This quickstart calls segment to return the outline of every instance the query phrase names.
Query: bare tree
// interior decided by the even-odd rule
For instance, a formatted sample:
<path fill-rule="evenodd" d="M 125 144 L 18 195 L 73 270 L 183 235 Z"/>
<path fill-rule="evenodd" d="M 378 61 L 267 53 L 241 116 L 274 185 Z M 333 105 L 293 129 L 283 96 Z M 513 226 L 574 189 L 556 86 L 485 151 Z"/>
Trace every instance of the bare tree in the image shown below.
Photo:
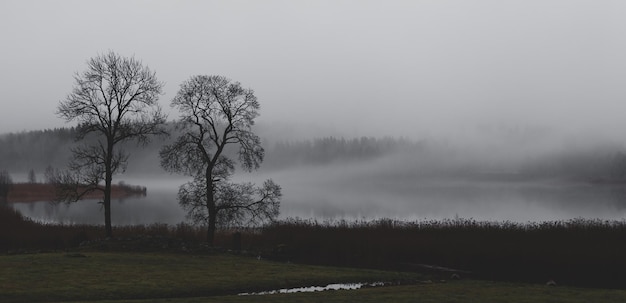
<path fill-rule="evenodd" d="M 28 175 L 28 181 L 30 184 L 34 184 L 37 183 L 36 175 L 34 170 L 32 169 L 30 169 Z"/>
<path fill-rule="evenodd" d="M 251 171 L 258 168 L 264 157 L 264 150 L 261 146 L 259 137 L 252 132 L 253 121 L 258 115 L 259 104 L 252 89 L 243 89 L 239 83 L 220 76 L 205 76 L 201 75 L 192 77 L 184 83 L 170 104 L 181 112 L 181 117 L 176 126 L 181 135 L 172 143 L 165 146 L 160 150 L 161 164 L 167 171 L 193 176 L 193 180 L 181 186 L 178 195 L 179 203 L 188 211 L 188 215 L 194 222 L 207 224 L 207 242 L 212 245 L 217 226 L 240 225 L 252 225 L 275 219 L 278 215 L 282 189 L 270 179 L 259 188 L 250 183 L 236 184 L 229 182 L 235 168 L 235 161 L 225 154 L 226 146 L 238 147 L 238 159 L 244 170 Z"/>
<path fill-rule="evenodd" d="M 73 157 L 69 165 L 69 171 L 52 178 L 56 184 L 62 186 L 64 194 L 62 198 L 68 202 L 76 201 L 89 192 L 99 190 L 104 192 L 103 205 L 104 209 L 106 236 L 112 236 L 111 215 L 111 188 L 113 175 L 125 171 L 129 155 L 120 147 L 120 143 L 127 141 L 134 141 L 141 145 L 148 144 L 151 135 L 165 135 L 165 116 L 157 102 L 164 84 L 156 79 L 156 74 L 134 57 L 127 58 L 111 51 L 90 59 L 84 72 L 75 74 L 75 85 L 71 93 L 58 106 L 58 115 L 67 121 L 77 121 L 76 139 L 85 143 L 72 149 Z M 104 187 L 100 186 L 103 181 Z"/>
<path fill-rule="evenodd" d="M 0 170 L 0 205 L 6 204 L 7 202 L 8 194 L 12 187 L 13 183 L 12 179 L 7 171 L 2 170 L 1 172 Z"/>

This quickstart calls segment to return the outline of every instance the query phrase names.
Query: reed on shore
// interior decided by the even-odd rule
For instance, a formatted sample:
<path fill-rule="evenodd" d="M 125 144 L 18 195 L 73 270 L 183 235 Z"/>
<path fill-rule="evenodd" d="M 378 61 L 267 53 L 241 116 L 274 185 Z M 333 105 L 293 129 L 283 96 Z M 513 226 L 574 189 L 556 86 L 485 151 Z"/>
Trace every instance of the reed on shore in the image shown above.
<path fill-rule="evenodd" d="M 226 250 L 243 251 L 274 260 L 311 264 L 416 271 L 432 269 L 432 273 L 449 277 L 452 268 L 462 275 L 484 279 L 544 283 L 551 279 L 560 284 L 613 288 L 626 288 L 626 221 L 610 221 L 579 218 L 574 220 L 523 223 L 507 222 L 488 222 L 465 219 L 418 221 L 410 222 L 388 219 L 365 221 L 326 221 L 291 219 L 276 222 L 261 228 L 221 230 L 216 236 L 216 246 Z M 85 225 L 42 224 L 27 219 L 11 208 L 3 207 L 0 211 L 0 252 L 9 252 L 75 249 L 86 243 L 98 243 L 104 233 L 103 226 Z M 203 228 L 182 223 L 177 225 L 158 224 L 114 227 L 114 236 L 118 239 L 132 239 L 137 236 L 167 239 L 165 244 L 158 243 L 144 249 L 164 249 L 189 252 L 201 246 L 206 236 Z M 141 245 L 153 244 L 145 241 L 137 244 L 108 245 L 106 249 L 141 249 Z"/>

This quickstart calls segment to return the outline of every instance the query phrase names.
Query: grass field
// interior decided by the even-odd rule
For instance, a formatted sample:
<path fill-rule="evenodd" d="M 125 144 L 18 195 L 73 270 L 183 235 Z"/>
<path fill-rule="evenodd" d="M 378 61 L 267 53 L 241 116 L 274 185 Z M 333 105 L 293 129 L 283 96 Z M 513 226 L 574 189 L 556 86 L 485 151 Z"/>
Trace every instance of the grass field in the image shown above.
<path fill-rule="evenodd" d="M 247 257 L 226 254 L 208 255 L 175 254 L 167 253 L 120 253 L 87 252 L 79 254 L 55 253 L 13 255 L 0 256 L 0 302 L 7 302 L 155 302 L 623 302 L 626 298 L 626 290 L 587 289 L 566 287 L 465 280 L 429 284 L 423 282 L 428 278 L 418 274 L 358 269 L 314 266 L 274 262 Z M 359 290 L 255 296 L 237 296 L 236 293 L 344 282 L 354 282 L 403 281 L 405 285 L 363 289 Z"/>
<path fill-rule="evenodd" d="M 260 255 L 276 261 L 289 261 L 300 264 L 410 271 L 420 270 L 415 265 L 426 264 L 447 267 L 471 272 L 471 277 L 486 280 L 533 283 L 539 284 L 553 278 L 561 285 L 596 288 L 626 289 L 626 221 L 575 220 L 519 224 L 508 222 L 482 222 L 461 219 L 455 220 L 407 222 L 381 219 L 374 221 L 352 222 L 325 222 L 294 220 L 281 221 L 258 229 L 221 230 L 217 233 L 215 244 L 220 250 L 241 250 L 250 255 Z M 174 226 L 159 224 L 144 226 L 114 226 L 114 239 L 103 240 L 104 226 L 85 225 L 42 224 L 25 219 L 19 212 L 7 207 L 0 207 L 0 252 L 20 253 L 38 251 L 64 251 L 91 246 L 100 251 L 135 252 L 212 251 L 202 241 L 207 237 L 205 228 L 181 224 Z M 235 232 L 240 232 L 240 243 L 235 246 Z"/>
<path fill-rule="evenodd" d="M 414 281 L 421 278 L 417 274 L 300 265 L 281 263 L 225 254 L 215 255 L 199 255 L 156 253 L 104 253 L 98 252 L 79 254 L 53 253 L 10 255 L 0 257 L 0 302 L 43 302 L 110 299 L 108 300 L 133 299 L 171 298 L 236 294 L 242 292 L 256 291 L 345 282 L 404 281 Z"/>

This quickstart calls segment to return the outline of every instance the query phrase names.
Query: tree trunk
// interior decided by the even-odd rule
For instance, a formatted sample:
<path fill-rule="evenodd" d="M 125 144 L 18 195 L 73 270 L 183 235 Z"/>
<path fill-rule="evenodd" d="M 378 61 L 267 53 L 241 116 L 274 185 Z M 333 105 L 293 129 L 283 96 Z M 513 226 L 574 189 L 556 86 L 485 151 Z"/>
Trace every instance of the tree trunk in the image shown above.
<path fill-rule="evenodd" d="M 112 237 L 112 233 L 111 212 L 111 177 L 107 176 L 105 183 L 104 199 L 103 203 L 104 205 L 105 225 L 106 237 Z"/>
<path fill-rule="evenodd" d="M 216 228 L 216 207 L 214 197 L 213 182 L 211 173 L 213 168 L 209 165 L 207 169 L 206 178 L 206 191 L 207 199 L 206 204 L 208 215 L 207 242 L 210 246 L 214 246 L 214 240 Z"/>
<path fill-rule="evenodd" d="M 213 195 L 213 191 L 211 187 L 211 189 L 207 191 L 207 203 L 208 219 L 207 238 L 207 242 L 210 246 L 214 246 L 214 240 L 216 229 L 216 210 L 215 203 Z"/>
<path fill-rule="evenodd" d="M 104 208 L 105 223 L 105 227 L 106 237 L 112 238 L 111 210 L 112 171 L 113 145 L 113 144 L 109 142 L 107 150 L 107 154 L 105 156 L 105 179 L 104 198 L 103 202 Z"/>
<path fill-rule="evenodd" d="M 214 240 L 216 228 L 216 218 L 215 213 L 214 211 L 209 213 L 209 219 L 207 231 L 207 242 L 209 246 L 213 246 L 214 244 Z"/>

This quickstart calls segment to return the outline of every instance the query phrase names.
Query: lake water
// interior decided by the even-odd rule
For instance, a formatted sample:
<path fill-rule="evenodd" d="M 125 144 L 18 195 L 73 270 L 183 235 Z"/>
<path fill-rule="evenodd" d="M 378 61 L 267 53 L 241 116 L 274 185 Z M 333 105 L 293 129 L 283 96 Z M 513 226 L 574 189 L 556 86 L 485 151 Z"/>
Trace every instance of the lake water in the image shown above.
<path fill-rule="evenodd" d="M 378 178 L 373 174 L 360 171 L 332 170 L 325 168 L 311 168 L 304 170 L 295 170 L 276 172 L 269 174 L 248 174 L 243 180 L 260 183 L 269 175 L 283 188 L 283 198 L 280 218 L 296 217 L 303 218 L 315 218 L 319 220 L 394 218 L 408 220 L 459 218 L 472 218 L 478 220 L 527 222 L 532 221 L 561 220 L 580 218 L 619 220 L 626 218 L 626 189 L 618 186 L 596 186 L 555 182 L 484 182 L 429 180 L 406 178 Z M 166 177 L 131 177 L 121 176 L 117 178 L 129 184 L 147 186 L 147 197 L 136 197 L 112 201 L 112 220 L 114 225 L 126 225 L 160 223 L 175 224 L 185 221 L 185 214 L 176 201 L 177 188 L 187 179 Z M 68 205 L 53 205 L 47 202 L 27 203 L 15 203 L 14 207 L 30 218 L 45 222 L 100 224 L 104 221 L 102 206 L 92 199 Z"/>

